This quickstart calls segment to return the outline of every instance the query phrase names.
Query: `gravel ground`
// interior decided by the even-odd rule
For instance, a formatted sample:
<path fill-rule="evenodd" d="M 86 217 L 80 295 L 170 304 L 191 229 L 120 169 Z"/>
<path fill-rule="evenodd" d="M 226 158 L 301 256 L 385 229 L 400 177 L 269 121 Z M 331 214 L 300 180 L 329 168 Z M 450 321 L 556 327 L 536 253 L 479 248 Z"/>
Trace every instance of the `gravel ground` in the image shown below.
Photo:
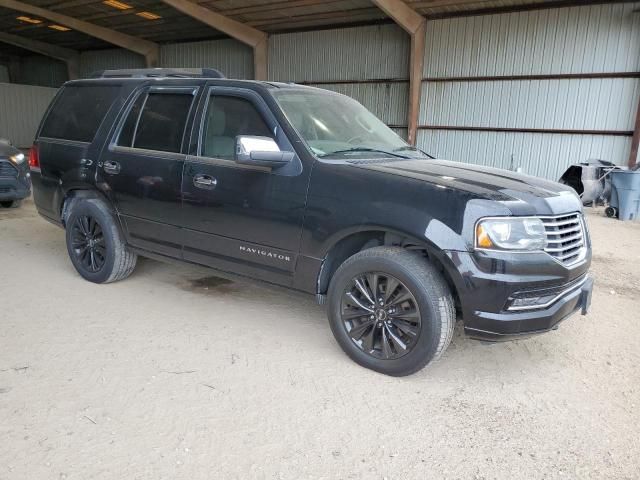
<path fill-rule="evenodd" d="M 201 270 L 143 260 L 130 279 L 103 287 L 81 280 L 67 258 L 62 231 L 40 219 L 29 201 L 22 208 L 0 211 L 0 479 L 307 479 L 426 479 L 555 478 L 640 479 L 640 295 L 640 223 L 630 224 L 604 218 L 601 211 L 588 213 L 595 253 L 592 271 L 596 281 L 591 315 L 569 319 L 557 331 L 534 338 L 501 344 L 484 344 L 464 338 L 459 325 L 452 344 L 439 362 L 408 378 L 389 378 L 358 367 L 344 355 L 333 340 L 322 309 L 311 298 L 277 290 L 225 281 Z"/>

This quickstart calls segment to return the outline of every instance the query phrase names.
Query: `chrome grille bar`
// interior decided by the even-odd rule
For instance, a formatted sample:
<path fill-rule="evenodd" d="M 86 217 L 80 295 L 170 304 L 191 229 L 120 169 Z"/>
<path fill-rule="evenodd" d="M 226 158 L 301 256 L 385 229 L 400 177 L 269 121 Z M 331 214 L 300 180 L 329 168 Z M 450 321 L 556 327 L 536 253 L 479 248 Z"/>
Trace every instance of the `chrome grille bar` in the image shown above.
<path fill-rule="evenodd" d="M 547 247 L 544 251 L 565 265 L 570 265 L 580 260 L 584 256 L 585 244 L 583 222 L 581 214 L 576 213 L 550 217 L 540 217 L 544 225 L 547 238 Z"/>

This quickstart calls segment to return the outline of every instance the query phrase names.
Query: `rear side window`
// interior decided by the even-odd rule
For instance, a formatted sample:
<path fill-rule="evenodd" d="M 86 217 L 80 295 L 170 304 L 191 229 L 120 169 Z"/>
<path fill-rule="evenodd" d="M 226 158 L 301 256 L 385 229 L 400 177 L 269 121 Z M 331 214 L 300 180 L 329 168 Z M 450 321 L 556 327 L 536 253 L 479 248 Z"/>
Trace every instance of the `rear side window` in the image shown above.
<path fill-rule="evenodd" d="M 139 95 L 132 107 L 129 113 L 121 131 L 117 143 L 118 145 L 131 147 L 133 143 L 134 134 L 137 126 L 143 104 L 146 99 L 146 94 L 144 95 Z"/>
<path fill-rule="evenodd" d="M 179 153 L 181 149 L 186 123 L 193 99 L 193 95 L 185 93 L 159 93 L 151 92 L 146 95 L 142 95 L 136 100 L 129 113 L 121 131 L 117 144 L 122 146 L 159 151 Z"/>
<path fill-rule="evenodd" d="M 45 120 L 40 135 L 46 137 L 77 141 L 92 142 L 97 130 L 115 98 L 120 87 L 116 86 L 68 86 L 63 88 L 52 109 Z"/>

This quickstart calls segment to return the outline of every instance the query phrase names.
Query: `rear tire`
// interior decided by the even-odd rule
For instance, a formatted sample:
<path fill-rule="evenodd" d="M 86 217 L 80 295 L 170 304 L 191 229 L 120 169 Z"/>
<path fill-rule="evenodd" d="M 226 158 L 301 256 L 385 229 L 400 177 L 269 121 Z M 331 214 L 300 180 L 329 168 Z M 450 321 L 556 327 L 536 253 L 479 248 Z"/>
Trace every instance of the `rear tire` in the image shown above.
<path fill-rule="evenodd" d="M 338 343 L 351 359 L 362 366 L 391 376 L 404 376 L 417 372 L 432 361 L 438 359 L 447 348 L 452 338 L 455 324 L 455 308 L 450 290 L 442 274 L 419 253 L 396 247 L 376 247 L 359 252 L 348 259 L 338 268 L 331 281 L 328 296 L 328 313 L 331 329 Z"/>
<path fill-rule="evenodd" d="M 125 242 L 115 217 L 109 208 L 99 199 L 90 198 L 75 200 L 66 221 L 66 239 L 68 254 L 74 266 L 80 275 L 87 280 L 96 283 L 108 283 L 124 279 L 132 273 L 136 265 L 137 255 L 131 251 Z"/>
<path fill-rule="evenodd" d="M 16 208 L 20 207 L 21 203 L 22 203 L 21 200 L 15 200 L 11 201 L 4 201 L 0 202 L 0 206 L 4 208 Z"/>

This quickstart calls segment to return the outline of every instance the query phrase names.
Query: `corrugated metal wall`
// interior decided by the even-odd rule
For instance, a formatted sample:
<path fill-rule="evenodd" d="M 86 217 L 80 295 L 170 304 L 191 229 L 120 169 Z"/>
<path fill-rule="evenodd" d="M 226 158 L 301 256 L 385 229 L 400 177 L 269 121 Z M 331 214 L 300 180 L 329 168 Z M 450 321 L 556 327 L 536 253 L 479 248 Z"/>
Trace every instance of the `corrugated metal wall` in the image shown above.
<path fill-rule="evenodd" d="M 21 57 L 20 68 L 19 83 L 29 85 L 52 87 L 56 88 L 63 84 L 68 78 L 67 68 L 64 62 L 48 57 L 38 55 Z"/>
<path fill-rule="evenodd" d="M 216 41 L 194 42 L 162 45 L 160 51 L 160 66 L 165 67 L 210 67 L 219 69 L 229 78 L 248 79 L 253 78 L 253 54 L 251 48 L 235 40 L 214 40 Z"/>
<path fill-rule="evenodd" d="M 128 50 L 120 49 L 108 49 L 106 50 L 85 51 L 80 54 L 80 60 L 79 73 L 80 77 L 88 77 L 91 73 L 102 70 L 118 68 L 122 69 L 127 68 L 145 68 L 145 61 L 144 57 Z"/>
<path fill-rule="evenodd" d="M 10 81 L 9 68 L 5 65 L 0 65 L 0 83 L 9 83 Z"/>
<path fill-rule="evenodd" d="M 420 117 L 419 146 L 442 157 L 510 168 L 522 167 L 528 173 L 554 179 L 571 163 L 590 158 L 600 158 L 624 165 L 629 154 L 631 132 L 640 93 L 640 78 L 498 79 L 477 79 L 483 77 L 640 72 L 640 13 L 631 13 L 640 7 L 640 3 L 611 3 L 597 5 L 428 21 L 423 91 Z M 357 99 L 402 135 L 406 136 L 408 81 L 388 81 L 408 78 L 409 36 L 394 24 L 271 35 L 269 45 L 269 78 L 273 80 L 303 82 L 349 95 Z M 164 45 L 160 46 L 160 65 L 170 67 L 216 67 L 232 78 L 251 78 L 253 74 L 252 50 L 234 39 Z M 80 66 L 81 75 L 108 68 L 144 68 L 143 57 L 122 49 L 82 52 Z M 57 86 L 67 78 L 64 63 L 40 57 L 27 57 L 23 68 L 24 82 Z M 464 131 L 459 127 L 520 129 L 614 131 L 620 135 L 526 132 Z"/>
<path fill-rule="evenodd" d="M 420 124 L 432 126 L 535 129 L 632 131 L 640 92 L 640 78 L 544 79 L 484 81 L 470 81 L 458 77 L 477 77 L 632 72 L 640 72 L 640 14 L 631 12 L 640 5 L 627 3 L 588 6 L 440 20 L 428 22 L 424 75 L 427 79 L 458 78 L 452 81 L 428 81 L 423 84 Z M 528 173 L 556 180 L 568 164 L 592 158 L 598 158 L 626 165 L 630 149 L 630 136 L 445 130 L 421 129 L 418 136 L 418 146 L 442 157 L 507 168 L 520 166 Z"/>
<path fill-rule="evenodd" d="M 253 77 L 253 57 L 251 48 L 235 40 L 217 40 L 211 41 L 181 43 L 161 45 L 160 50 L 159 67 L 210 67 L 219 69 L 224 72 L 227 77 L 245 79 Z M 107 69 L 145 68 L 145 60 L 143 56 L 124 49 L 109 49 L 82 52 L 80 59 L 80 76 L 87 76 L 96 71 Z"/>
<path fill-rule="evenodd" d="M 388 124 L 393 125 L 399 134 L 406 136 L 408 93 L 408 83 L 375 82 L 381 80 L 408 77 L 409 38 L 402 30 L 394 25 L 383 25 L 274 35 L 270 37 L 269 78 L 276 81 L 317 82 L 345 81 L 350 83 L 331 84 L 325 83 L 319 86 L 352 96 L 369 108 Z M 235 40 L 215 40 L 161 45 L 159 65 L 163 67 L 212 67 L 220 69 L 229 78 L 249 79 L 253 77 L 253 56 L 251 48 Z M 80 75 L 85 76 L 96 70 L 115 68 L 144 68 L 144 59 L 140 56 L 122 49 L 83 52 L 81 56 Z M 357 83 L 361 80 L 373 80 L 375 83 Z"/>
<path fill-rule="evenodd" d="M 0 117 L 0 137 L 9 138 L 17 147 L 24 148 L 29 147 L 32 143 L 38 126 L 42 116 L 58 89 L 54 88 L 4 83 L 0 83 L 0 112 L 4 112 Z"/>
<path fill-rule="evenodd" d="M 409 36 L 395 25 L 372 26 L 272 35 L 269 44 L 269 79 L 286 82 L 304 82 L 351 96 L 371 110 L 389 125 L 407 127 L 408 83 L 383 82 L 389 79 L 408 78 Z M 397 132 L 406 137 L 406 128 L 398 128 Z M 379 80 L 372 83 L 357 83 L 363 80 Z M 329 83 L 333 81 L 339 81 L 348 83 Z"/>

